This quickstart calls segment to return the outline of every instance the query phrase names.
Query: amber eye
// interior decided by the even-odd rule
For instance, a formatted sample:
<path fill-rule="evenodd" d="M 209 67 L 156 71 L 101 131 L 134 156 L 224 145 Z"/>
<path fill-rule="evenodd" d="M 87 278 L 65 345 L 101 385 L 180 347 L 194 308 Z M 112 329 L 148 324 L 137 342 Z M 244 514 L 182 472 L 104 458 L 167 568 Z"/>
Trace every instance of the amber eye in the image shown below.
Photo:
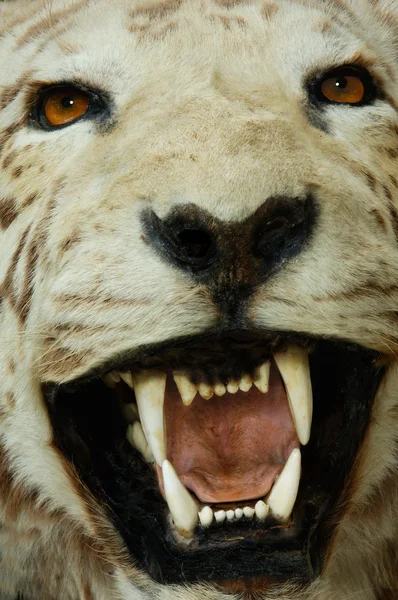
<path fill-rule="evenodd" d="M 365 84 L 360 75 L 360 74 L 351 73 L 341 74 L 336 73 L 335 75 L 324 78 L 320 86 L 320 93 L 322 97 L 330 102 L 352 104 L 358 104 L 363 102 L 366 96 L 367 92 Z"/>
<path fill-rule="evenodd" d="M 90 104 L 89 95 L 85 92 L 74 87 L 57 87 L 46 92 L 42 103 L 42 114 L 52 127 L 57 127 L 69 124 L 75 121 L 86 114 Z"/>

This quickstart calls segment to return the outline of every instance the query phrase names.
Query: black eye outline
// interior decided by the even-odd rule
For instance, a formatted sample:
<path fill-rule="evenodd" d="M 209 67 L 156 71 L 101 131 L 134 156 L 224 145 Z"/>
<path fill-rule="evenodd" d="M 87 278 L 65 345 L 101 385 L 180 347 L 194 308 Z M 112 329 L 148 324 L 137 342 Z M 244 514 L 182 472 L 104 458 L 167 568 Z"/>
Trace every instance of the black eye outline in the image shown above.
<path fill-rule="evenodd" d="M 110 117 L 110 102 L 106 95 L 102 92 L 74 82 L 66 81 L 44 86 L 39 89 L 31 103 L 33 107 L 30 113 L 29 118 L 30 124 L 38 127 L 43 130 L 50 131 L 56 131 L 73 125 L 82 120 L 97 120 L 101 122 L 107 121 Z M 63 124 L 57 125 L 52 125 L 46 117 L 44 110 L 45 104 L 50 94 L 63 89 L 71 89 L 86 95 L 88 100 L 87 110 L 80 116 L 75 119 Z"/>
<path fill-rule="evenodd" d="M 380 91 L 371 74 L 367 69 L 359 65 L 353 64 L 348 64 L 329 69 L 311 76 L 307 83 L 307 87 L 312 103 L 318 106 L 329 105 L 345 107 L 360 107 L 371 104 L 376 99 L 380 96 Z M 356 77 L 362 82 L 365 92 L 363 99 L 359 102 L 340 102 L 329 99 L 322 93 L 322 86 L 325 81 L 332 78 L 343 78 L 349 76 Z"/>

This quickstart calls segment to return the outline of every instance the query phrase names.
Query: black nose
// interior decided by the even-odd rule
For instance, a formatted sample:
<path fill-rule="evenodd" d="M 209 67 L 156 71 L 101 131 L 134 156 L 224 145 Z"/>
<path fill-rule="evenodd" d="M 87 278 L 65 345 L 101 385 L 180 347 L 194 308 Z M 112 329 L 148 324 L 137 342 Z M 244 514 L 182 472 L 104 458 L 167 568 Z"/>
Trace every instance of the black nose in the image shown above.
<path fill-rule="evenodd" d="M 262 204 L 257 211 L 244 221 L 238 222 L 224 222 L 213 217 L 206 211 L 193 204 L 180 205 L 174 208 L 165 219 L 161 219 L 152 211 L 146 211 L 142 216 L 144 231 L 149 242 L 154 246 L 164 259 L 200 278 L 202 282 L 219 289 L 235 286 L 242 286 L 247 290 L 252 289 L 272 274 L 288 259 L 299 252 L 310 237 L 316 214 L 315 203 L 311 195 L 305 198 L 272 197 Z"/>

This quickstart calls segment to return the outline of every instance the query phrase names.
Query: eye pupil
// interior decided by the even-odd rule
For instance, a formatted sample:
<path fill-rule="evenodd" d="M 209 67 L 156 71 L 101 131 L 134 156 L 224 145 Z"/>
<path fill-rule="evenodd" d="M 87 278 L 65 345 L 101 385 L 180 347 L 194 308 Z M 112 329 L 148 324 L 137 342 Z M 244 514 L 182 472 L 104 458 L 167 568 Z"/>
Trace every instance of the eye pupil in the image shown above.
<path fill-rule="evenodd" d="M 66 109 L 71 108 L 73 107 L 74 103 L 74 102 L 73 98 L 69 96 L 66 96 L 62 98 L 61 103 L 62 107 Z"/>
<path fill-rule="evenodd" d="M 348 83 L 348 81 L 346 77 L 341 77 L 336 80 L 336 88 L 340 89 L 344 89 L 347 87 Z"/>

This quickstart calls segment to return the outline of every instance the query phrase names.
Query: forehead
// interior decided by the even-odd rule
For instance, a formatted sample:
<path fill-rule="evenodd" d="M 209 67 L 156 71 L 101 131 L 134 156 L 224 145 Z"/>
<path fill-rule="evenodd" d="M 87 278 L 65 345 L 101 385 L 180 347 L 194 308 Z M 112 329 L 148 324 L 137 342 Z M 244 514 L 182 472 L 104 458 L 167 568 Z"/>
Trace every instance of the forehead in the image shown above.
<path fill-rule="evenodd" d="M 276 2 L 220 0 L 150 0 L 146 2 L 123 0 L 86 0 L 68 1 L 54 0 L 50 3 L 40 2 L 24 2 L 19 20 L 10 18 L 19 59 L 13 64 L 29 70 L 36 79 L 45 81 L 81 79 L 84 83 L 112 89 L 113 93 L 121 96 L 132 89 L 143 90 L 155 84 L 159 94 L 163 94 L 162 82 L 168 90 L 179 85 L 178 94 L 185 94 L 184 85 L 203 87 L 215 73 L 221 73 L 244 86 L 254 82 L 296 84 L 299 77 L 315 68 L 325 68 L 350 60 L 355 53 L 366 50 L 369 45 L 359 38 L 355 15 L 335 2 L 315 2 L 280 0 Z"/>

